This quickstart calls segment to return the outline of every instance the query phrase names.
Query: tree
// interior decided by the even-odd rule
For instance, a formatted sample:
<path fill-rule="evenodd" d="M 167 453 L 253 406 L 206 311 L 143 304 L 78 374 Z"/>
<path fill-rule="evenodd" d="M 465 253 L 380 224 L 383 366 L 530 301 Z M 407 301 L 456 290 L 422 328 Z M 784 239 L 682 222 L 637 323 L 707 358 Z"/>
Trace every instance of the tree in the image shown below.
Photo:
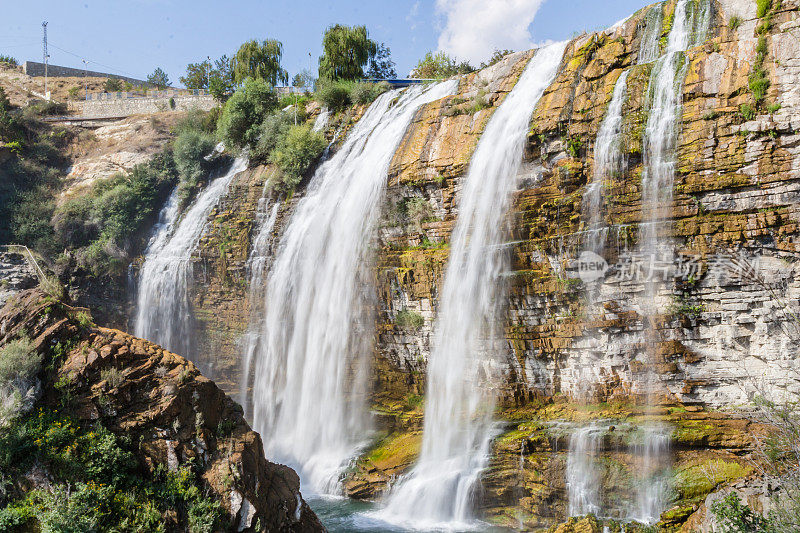
<path fill-rule="evenodd" d="M 108 78 L 104 84 L 104 91 L 110 93 L 115 92 L 119 92 L 123 90 L 123 84 L 121 79 L 117 78 Z"/>
<path fill-rule="evenodd" d="M 261 79 L 274 86 L 279 82 L 288 83 L 288 72 L 281 67 L 281 63 L 283 44 L 276 40 L 268 39 L 261 42 L 254 40 L 243 43 L 231 61 L 232 75 L 232 81 L 237 86 L 241 85 L 247 78 Z"/>
<path fill-rule="evenodd" d="M 200 63 L 189 63 L 186 68 L 186 76 L 179 78 L 180 82 L 188 89 L 207 89 L 209 86 L 210 71 L 212 70 L 211 62 L 207 60 Z"/>
<path fill-rule="evenodd" d="M 223 55 L 213 63 L 215 68 L 210 72 L 209 89 L 211 93 L 217 100 L 222 101 L 226 96 L 232 92 L 234 85 L 232 75 L 231 59 L 226 56 L 228 55 Z"/>
<path fill-rule="evenodd" d="M 439 78 L 447 78 L 459 74 L 467 74 L 476 70 L 466 61 L 459 63 L 444 52 L 441 51 L 436 53 L 428 52 L 423 59 L 419 61 L 416 67 L 412 70 L 411 77 L 416 78 L 430 79 Z"/>
<path fill-rule="evenodd" d="M 248 145 L 255 145 L 258 140 L 260 132 L 260 127 L 266 116 L 278 107 L 278 101 L 272 86 L 266 81 L 262 79 L 247 78 L 242 87 L 237 90 L 226 103 L 218 124 L 218 134 L 228 147 L 242 148 Z"/>
<path fill-rule="evenodd" d="M 147 78 L 148 83 L 158 89 L 167 89 L 170 85 L 170 81 L 166 73 L 159 67 L 151 74 Z"/>
<path fill-rule="evenodd" d="M 370 40 L 365 26 L 358 26 L 350 27 L 337 24 L 328 28 L 323 38 L 323 55 L 319 60 L 319 77 L 331 80 L 353 80 L 363 78 L 364 74 L 363 68 L 377 52 L 377 46 L 375 42 Z"/>
<path fill-rule="evenodd" d="M 377 46 L 376 52 L 369 61 L 369 67 L 366 73 L 366 78 L 377 79 L 389 79 L 396 78 L 397 74 L 394 61 L 391 58 L 391 52 L 389 48 L 384 42 Z"/>
<path fill-rule="evenodd" d="M 501 60 L 506 56 L 514 52 L 513 50 L 506 49 L 502 50 L 496 49 L 493 53 L 490 59 L 486 62 L 482 62 L 479 68 L 483 69 L 484 68 L 491 66 L 495 64 Z"/>

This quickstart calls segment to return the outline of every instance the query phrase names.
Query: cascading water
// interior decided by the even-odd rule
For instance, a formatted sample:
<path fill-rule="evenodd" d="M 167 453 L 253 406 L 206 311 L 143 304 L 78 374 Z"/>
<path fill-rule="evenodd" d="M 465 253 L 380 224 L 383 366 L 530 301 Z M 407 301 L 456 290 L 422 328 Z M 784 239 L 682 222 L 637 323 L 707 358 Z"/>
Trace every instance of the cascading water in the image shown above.
<path fill-rule="evenodd" d="M 597 462 L 603 437 L 607 429 L 593 423 L 575 431 L 570 435 L 566 471 L 566 486 L 568 494 L 568 516 L 579 516 L 591 513 L 599 515 L 602 509 L 602 502 L 600 494 L 600 477 L 597 467 Z"/>
<path fill-rule="evenodd" d="M 381 516 L 388 521 L 425 525 L 463 523 L 472 519 L 472 495 L 481 472 L 485 467 L 490 435 L 489 427 L 493 405 L 489 387 L 479 376 L 490 362 L 493 350 L 501 350 L 500 346 L 492 346 L 498 300 L 502 298 L 500 276 L 504 266 L 504 257 L 501 245 L 505 236 L 504 223 L 510 196 L 516 184 L 530 118 L 539 99 L 556 74 L 567 43 L 558 43 L 538 50 L 527 66 L 514 88 L 489 121 L 472 159 L 459 204 L 459 214 L 451 240 L 450 254 L 441 297 L 433 347 L 429 362 L 423 439 L 420 458 L 412 471 L 398 482 L 391 492 Z"/>
<path fill-rule="evenodd" d="M 458 82 L 450 81 L 426 87 L 417 85 L 401 93 L 394 91 L 381 95 L 361 118 L 339 151 L 317 169 L 304 198 L 300 201 L 282 237 L 266 282 L 263 327 L 254 355 L 253 424 L 263 437 L 267 456 L 298 466 L 303 480 L 316 492 L 337 493 L 340 474 L 364 437 L 367 423 L 363 400 L 368 355 L 372 345 L 372 323 L 364 287 L 369 287 L 370 236 L 376 221 L 391 159 L 416 111 L 425 104 L 453 94 Z"/>
<path fill-rule="evenodd" d="M 592 180 L 587 187 L 583 200 L 583 210 L 588 222 L 588 227 L 586 243 L 587 249 L 597 254 L 602 255 L 608 228 L 603 224 L 603 199 L 604 181 L 614 176 L 622 167 L 622 153 L 620 145 L 622 141 L 623 109 L 627 94 L 627 79 L 630 71 L 624 71 L 617 79 L 610 104 L 608 110 L 599 130 L 594 149 L 594 164 Z"/>
<path fill-rule="evenodd" d="M 656 4 L 649 9 L 643 20 L 644 30 L 642 34 L 638 56 L 638 63 L 641 64 L 649 63 L 656 60 L 659 56 L 659 43 L 662 30 L 663 14 L 663 4 Z"/>
<path fill-rule="evenodd" d="M 669 500 L 670 494 L 668 461 L 665 460 L 670 456 L 671 440 L 671 430 L 664 425 L 650 424 L 645 426 L 642 441 L 634 444 L 633 454 L 641 461 L 641 473 L 643 480 L 638 491 L 637 506 L 632 512 L 632 517 L 637 521 L 649 524 L 656 523 Z"/>
<path fill-rule="evenodd" d="M 173 218 L 173 222 L 163 224 L 153 237 L 145 253 L 145 260 L 140 273 L 138 285 L 134 334 L 158 344 L 171 351 L 192 359 L 208 377 L 213 377 L 213 366 L 197 360 L 194 351 L 191 312 L 188 290 L 192 282 L 192 269 L 191 258 L 206 228 L 208 216 L 224 194 L 234 176 L 247 168 L 247 158 L 241 156 L 235 160 L 226 174 L 213 180 L 198 196 L 193 204 L 188 208 L 177 226 L 177 196 L 173 193 L 162 215 Z"/>
<path fill-rule="evenodd" d="M 258 345 L 259 335 L 263 325 L 263 309 L 259 304 L 262 299 L 264 288 L 264 278 L 273 247 L 273 240 L 272 231 L 277 220 L 280 203 L 276 202 L 267 210 L 268 198 L 266 194 L 268 185 L 268 180 L 265 184 L 265 190 L 259 202 L 256 223 L 257 231 L 246 266 L 248 280 L 250 311 L 250 326 L 243 339 L 243 359 L 242 372 L 240 378 L 240 400 L 245 410 L 246 415 L 250 415 L 250 406 L 248 402 L 248 391 L 251 385 L 251 374 L 253 357 Z"/>
<path fill-rule="evenodd" d="M 672 207 L 677 142 L 683 84 L 688 65 L 685 55 L 687 48 L 703 41 L 709 24 L 711 11 L 708 0 L 697 2 L 677 0 L 673 17 L 673 23 L 664 53 L 655 63 L 650 82 L 651 109 L 644 136 L 644 167 L 642 181 L 642 200 L 643 218 L 640 230 L 640 248 L 643 256 L 658 261 L 672 262 L 674 246 L 667 234 Z M 669 461 L 670 451 L 669 433 L 659 426 L 649 424 L 644 427 L 644 444 L 635 448 L 634 452 L 641 455 L 645 477 L 639 485 L 639 508 L 633 518 L 650 523 L 656 521 L 667 502 L 666 478 L 662 475 L 651 475 L 646 473 L 657 471 Z M 658 297 L 661 284 L 656 278 L 646 281 L 642 306 L 645 316 L 655 316 L 662 305 Z M 649 370 L 645 385 L 646 394 L 651 404 L 655 391 L 655 375 Z M 649 352 L 654 353 L 654 332 L 647 329 Z"/>

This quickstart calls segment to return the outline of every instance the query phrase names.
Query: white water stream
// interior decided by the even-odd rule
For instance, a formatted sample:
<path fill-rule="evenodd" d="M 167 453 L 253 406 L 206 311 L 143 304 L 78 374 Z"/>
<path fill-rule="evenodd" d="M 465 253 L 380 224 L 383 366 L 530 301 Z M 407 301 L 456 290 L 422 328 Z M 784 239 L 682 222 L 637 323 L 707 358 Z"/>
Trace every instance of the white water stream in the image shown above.
<path fill-rule="evenodd" d="M 267 457 L 294 465 L 310 490 L 323 493 L 339 493 L 339 476 L 366 437 L 368 418 L 364 404 L 367 361 L 373 345 L 373 324 L 369 303 L 371 238 L 380 207 L 391 159 L 414 115 L 422 105 L 454 93 L 458 82 L 451 81 L 428 86 L 415 86 L 401 93 L 394 91 L 380 95 L 355 126 L 340 150 L 318 168 L 304 197 L 299 202 L 283 234 L 267 279 L 264 300 L 264 322 L 253 353 L 254 379 L 252 392 L 253 426 L 262 436 Z"/>
<path fill-rule="evenodd" d="M 537 102 L 556 74 L 566 43 L 558 43 L 538 50 L 527 66 L 514 88 L 489 121 L 472 159 L 459 204 L 459 215 L 451 239 L 450 254 L 442 291 L 433 347 L 428 366 L 424 430 L 421 454 L 416 465 L 392 490 L 382 515 L 387 521 L 408 523 L 417 528 L 458 527 L 472 519 L 473 491 L 486 464 L 493 402 L 490 385 L 484 375 L 496 353 L 503 349 L 494 334 L 499 302 L 503 297 L 500 274 L 505 264 L 501 244 L 506 236 L 505 219 L 511 193 L 516 185 L 529 123 Z"/>
<path fill-rule="evenodd" d="M 226 174 L 212 180 L 185 212 L 179 222 L 177 197 L 174 192 L 159 218 L 161 222 L 148 246 L 138 282 L 134 334 L 158 344 L 171 351 L 192 359 L 206 376 L 213 377 L 213 366 L 196 360 L 193 326 L 188 292 L 192 281 L 192 255 L 205 231 L 210 213 L 225 193 L 234 176 L 247 168 L 247 158 L 241 157 L 235 160 Z"/>

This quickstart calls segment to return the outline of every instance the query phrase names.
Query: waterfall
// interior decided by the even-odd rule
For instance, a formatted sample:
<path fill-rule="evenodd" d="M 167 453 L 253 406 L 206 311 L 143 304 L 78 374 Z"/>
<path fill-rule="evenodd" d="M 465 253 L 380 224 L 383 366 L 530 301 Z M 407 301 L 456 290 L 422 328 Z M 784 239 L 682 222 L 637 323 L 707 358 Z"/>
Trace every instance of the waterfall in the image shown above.
<path fill-rule="evenodd" d="M 192 265 L 191 258 L 205 230 L 210 213 L 225 193 L 234 176 L 247 168 L 247 158 L 241 157 L 235 160 L 225 175 L 216 178 L 201 192 L 176 226 L 177 214 L 177 197 L 174 192 L 161 214 L 166 220 L 171 217 L 173 222 L 162 223 L 151 240 L 145 253 L 145 259 L 140 273 L 137 294 L 134 334 L 158 344 L 169 350 L 194 360 L 205 375 L 212 377 L 214 368 L 197 360 L 192 341 L 194 336 L 188 290 L 192 282 Z"/>
<path fill-rule="evenodd" d="M 588 220 L 587 249 L 602 256 L 607 229 L 603 221 L 603 199 L 604 181 L 615 176 L 622 168 L 622 153 L 620 145 L 622 141 L 623 108 L 627 94 L 627 79 L 630 71 L 624 71 L 616 81 L 611 102 L 599 130 L 595 144 L 594 153 L 594 164 L 592 180 L 587 187 L 583 200 L 583 211 Z"/>
<path fill-rule="evenodd" d="M 300 200 L 282 236 L 266 282 L 263 327 L 254 353 L 253 426 L 263 437 L 266 456 L 295 465 L 312 490 L 325 493 L 337 493 L 340 474 L 361 443 L 367 429 L 366 410 L 363 405 L 368 355 L 372 353 L 374 321 L 368 312 L 370 279 L 369 258 L 372 251 L 371 238 L 386 183 L 390 162 L 410 122 L 421 106 L 454 93 L 458 82 L 450 81 L 428 86 L 415 86 L 403 92 L 393 91 L 381 95 L 358 122 L 339 151 L 317 168 L 305 196 Z"/>
<path fill-rule="evenodd" d="M 673 243 L 666 234 L 673 205 L 673 193 L 677 146 L 682 104 L 681 99 L 684 79 L 688 66 L 684 51 L 704 39 L 710 20 L 710 8 L 708 0 L 697 2 L 678 0 L 673 17 L 673 23 L 664 53 L 656 62 L 651 75 L 649 91 L 652 101 L 643 141 L 642 209 L 643 213 L 640 235 L 640 249 L 644 257 L 660 261 L 672 262 L 674 251 Z M 645 476 L 639 486 L 639 509 L 636 518 L 649 523 L 656 521 L 666 502 L 666 481 L 661 477 L 646 474 L 659 469 L 669 458 L 669 434 L 658 426 L 649 424 L 644 427 L 645 441 L 642 457 L 643 463 L 641 471 Z M 655 278 L 646 282 L 642 307 L 645 315 L 654 316 L 659 309 L 658 293 L 661 284 Z M 649 404 L 653 401 L 656 378 L 651 369 L 647 374 L 645 387 Z M 648 348 L 651 356 L 655 349 L 654 332 L 648 327 Z"/>
<path fill-rule="evenodd" d="M 644 427 L 643 441 L 634 445 L 633 454 L 641 463 L 641 476 L 644 480 L 638 493 L 638 506 L 633 512 L 633 518 L 643 523 L 650 524 L 657 522 L 662 512 L 669 501 L 669 471 L 663 466 L 669 463 L 671 443 L 671 430 L 665 426 L 655 424 L 651 424 Z"/>
<path fill-rule="evenodd" d="M 499 277 L 505 263 L 501 245 L 506 234 L 504 222 L 511 194 L 515 187 L 531 116 L 539 99 L 556 74 L 567 43 L 558 43 L 538 50 L 527 66 L 514 88 L 489 121 L 473 156 L 458 206 L 459 214 L 451 240 L 449 260 L 444 280 L 432 351 L 428 365 L 427 389 L 423 439 L 420 458 L 411 472 L 402 477 L 390 493 L 382 516 L 388 520 L 421 524 L 462 523 L 472 518 L 472 495 L 486 462 L 490 437 L 489 424 L 494 403 L 489 386 L 481 376 L 491 364 L 492 352 L 502 350 L 494 334 L 498 309 L 496 304 L 502 297 Z"/>
<path fill-rule="evenodd" d="M 642 34 L 638 56 L 638 63 L 641 64 L 649 63 L 657 59 L 659 55 L 659 41 L 662 30 L 663 16 L 663 4 L 659 3 L 649 8 L 647 13 L 644 18 L 644 30 Z"/>
<path fill-rule="evenodd" d="M 596 462 L 598 458 L 603 437 L 607 428 L 601 428 L 595 423 L 575 430 L 570 436 L 566 470 L 566 485 L 568 496 L 568 516 L 579 516 L 591 513 L 599 516 L 602 509 L 602 503 L 600 492 L 601 481 Z"/>
<path fill-rule="evenodd" d="M 252 245 L 246 268 L 248 277 L 248 299 L 250 307 L 250 325 L 243 339 L 243 359 L 242 372 L 240 378 L 240 401 L 247 416 L 251 414 L 248 399 L 248 391 L 251 384 L 251 374 L 253 358 L 258 345 L 260 331 L 263 326 L 263 310 L 259 302 L 262 297 L 264 289 L 264 277 L 273 248 L 272 241 L 272 231 L 276 222 L 280 206 L 280 202 L 273 203 L 271 208 L 267 210 L 268 202 L 267 191 L 269 180 L 264 183 L 264 193 L 259 201 L 256 221 L 257 233 Z"/>

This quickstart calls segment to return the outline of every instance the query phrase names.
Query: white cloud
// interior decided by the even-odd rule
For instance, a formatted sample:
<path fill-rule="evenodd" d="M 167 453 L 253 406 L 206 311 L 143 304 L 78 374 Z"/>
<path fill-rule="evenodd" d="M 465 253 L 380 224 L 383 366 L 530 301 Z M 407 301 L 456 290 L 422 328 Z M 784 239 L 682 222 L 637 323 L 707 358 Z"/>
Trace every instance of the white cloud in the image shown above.
<path fill-rule="evenodd" d="M 437 0 L 436 5 L 438 13 L 445 18 L 444 25 L 438 41 L 438 48 L 460 60 L 468 60 L 473 63 L 478 63 L 489 58 L 495 49 L 525 50 L 535 46 L 529 28 L 544 0 Z"/>

